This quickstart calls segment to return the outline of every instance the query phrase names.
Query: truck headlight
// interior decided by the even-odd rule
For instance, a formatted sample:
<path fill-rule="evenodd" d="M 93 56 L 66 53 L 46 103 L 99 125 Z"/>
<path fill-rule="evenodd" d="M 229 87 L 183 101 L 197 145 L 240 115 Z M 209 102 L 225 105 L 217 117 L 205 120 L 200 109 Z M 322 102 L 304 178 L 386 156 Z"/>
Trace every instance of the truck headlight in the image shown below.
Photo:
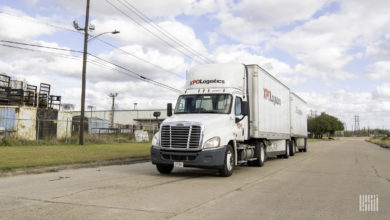
<path fill-rule="evenodd" d="M 159 140 L 160 142 L 159 137 L 159 132 L 157 132 L 153 137 L 152 142 L 152 146 L 159 146 Z"/>
<path fill-rule="evenodd" d="M 211 138 L 208 140 L 207 140 L 203 146 L 204 149 L 211 148 L 215 148 L 220 146 L 220 137 L 216 136 L 216 137 Z"/>

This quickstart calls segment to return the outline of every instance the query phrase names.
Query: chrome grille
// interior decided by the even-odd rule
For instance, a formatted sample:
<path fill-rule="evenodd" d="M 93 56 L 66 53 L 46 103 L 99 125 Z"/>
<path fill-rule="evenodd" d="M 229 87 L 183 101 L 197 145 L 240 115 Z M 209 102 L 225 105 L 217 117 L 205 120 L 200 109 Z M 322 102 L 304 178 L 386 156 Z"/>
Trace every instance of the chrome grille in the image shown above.
<path fill-rule="evenodd" d="M 161 146 L 166 148 L 187 149 L 194 149 L 199 148 L 201 139 L 201 126 L 194 125 L 188 126 L 163 125 L 161 131 Z"/>

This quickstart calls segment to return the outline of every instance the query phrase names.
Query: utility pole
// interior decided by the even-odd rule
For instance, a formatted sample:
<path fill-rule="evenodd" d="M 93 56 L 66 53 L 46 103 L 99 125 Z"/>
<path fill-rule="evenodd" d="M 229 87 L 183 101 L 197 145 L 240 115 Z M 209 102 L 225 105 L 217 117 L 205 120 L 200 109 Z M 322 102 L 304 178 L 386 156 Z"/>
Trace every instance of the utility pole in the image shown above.
<path fill-rule="evenodd" d="M 115 103 L 115 98 L 117 97 L 118 93 L 110 93 L 108 96 L 112 98 L 112 105 L 111 109 L 110 122 L 110 128 L 113 128 L 114 126 L 114 119 Z"/>
<path fill-rule="evenodd" d="M 85 100 L 86 78 L 86 66 L 88 50 L 87 49 L 88 45 L 88 41 L 93 39 L 104 34 L 109 33 L 115 34 L 120 33 L 119 31 L 115 30 L 111 32 L 105 32 L 92 37 L 92 38 L 88 39 L 89 35 L 87 30 L 91 30 L 91 31 L 95 30 L 95 26 L 93 25 L 89 25 L 89 16 L 90 0 L 87 0 L 86 9 L 85 23 L 84 28 L 79 27 L 78 23 L 75 21 L 73 21 L 73 25 L 76 30 L 80 31 L 84 31 L 84 42 L 83 57 L 82 78 L 82 82 L 81 101 L 80 122 L 79 143 L 80 145 L 84 145 L 84 129 L 85 107 Z"/>
<path fill-rule="evenodd" d="M 84 31 L 84 42 L 83 57 L 82 78 L 82 84 L 81 101 L 81 105 L 80 124 L 79 143 L 80 145 L 84 145 L 84 125 L 85 97 L 86 77 L 86 69 L 87 53 L 88 39 L 89 19 L 89 14 L 90 0 L 87 0 L 86 11 L 85 24 L 83 29 Z"/>
<path fill-rule="evenodd" d="M 354 117 L 355 127 L 354 125 L 355 129 L 355 135 L 358 135 L 360 128 L 360 121 L 359 114 L 355 115 Z"/>

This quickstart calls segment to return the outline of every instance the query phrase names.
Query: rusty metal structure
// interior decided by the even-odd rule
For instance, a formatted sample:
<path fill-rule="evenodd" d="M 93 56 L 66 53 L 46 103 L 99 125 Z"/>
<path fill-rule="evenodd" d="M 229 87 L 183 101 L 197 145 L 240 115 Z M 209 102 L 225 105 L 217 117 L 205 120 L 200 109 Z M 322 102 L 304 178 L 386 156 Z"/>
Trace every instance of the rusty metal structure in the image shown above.
<path fill-rule="evenodd" d="M 61 96 L 53 95 L 51 93 L 51 85 L 46 83 L 40 83 L 39 88 L 35 85 L 31 85 L 23 81 L 14 80 L 6 74 L 0 74 L 0 129 L 4 130 L 3 135 L 16 137 L 30 140 L 60 138 L 67 134 L 63 131 L 70 131 L 70 126 L 71 114 L 69 113 L 60 111 L 61 105 Z"/>
<path fill-rule="evenodd" d="M 61 96 L 54 95 L 50 95 L 51 85 L 46 83 L 40 83 L 39 92 L 37 86 L 28 84 L 22 81 L 15 80 L 11 80 L 11 77 L 5 74 L 0 74 L 0 105 L 17 106 L 29 106 L 41 108 L 52 109 L 56 109 L 60 110 L 61 106 Z"/>

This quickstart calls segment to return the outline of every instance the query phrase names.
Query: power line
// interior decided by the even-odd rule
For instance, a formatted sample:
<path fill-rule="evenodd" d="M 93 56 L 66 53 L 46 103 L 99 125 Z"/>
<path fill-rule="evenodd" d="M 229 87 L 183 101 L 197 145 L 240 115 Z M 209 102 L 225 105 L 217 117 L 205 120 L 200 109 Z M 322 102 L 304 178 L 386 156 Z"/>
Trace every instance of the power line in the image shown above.
<path fill-rule="evenodd" d="M 46 46 L 35 44 L 26 43 L 13 41 L 5 40 L 0 40 L 0 42 L 2 42 L 6 43 L 22 45 L 36 47 L 48 49 L 58 50 L 62 51 L 71 52 L 79 53 L 83 53 L 82 51 L 70 49 L 54 47 L 50 46 Z"/>
<path fill-rule="evenodd" d="M 169 89 L 175 92 L 181 92 L 180 90 L 170 86 L 154 80 L 144 76 L 143 75 L 124 67 L 99 57 L 93 54 L 89 53 L 87 54 L 90 55 L 90 56 L 116 67 L 111 69 L 136 79 L 145 81 L 164 88 Z M 0 40 L 0 42 L 5 42 L 5 43 L 21 45 L 26 46 L 36 47 L 49 49 L 63 51 L 79 53 L 83 53 L 81 51 L 69 49 L 59 48 L 47 46 L 38 45 L 34 44 L 24 43 L 12 41 Z M 26 48 L 10 45 L 0 44 L 0 46 L 3 46 L 16 49 L 20 49 L 37 52 L 48 53 L 54 53 L 52 52 L 35 50 L 30 48 Z M 116 68 L 119 68 L 120 69 L 125 71 L 118 71 Z M 58 54 L 61 55 L 67 55 L 65 54 Z M 72 56 L 70 55 L 68 54 L 68 56 Z M 96 64 L 96 61 L 92 61 L 95 62 Z"/>
<path fill-rule="evenodd" d="M 199 57 L 205 61 L 208 62 L 213 62 L 213 61 L 206 57 L 183 42 L 171 34 L 159 25 L 154 22 L 154 21 L 133 5 L 126 0 L 123 0 L 124 3 L 120 2 L 123 4 L 126 3 L 125 7 L 127 8 L 140 18 L 142 20 L 150 24 L 150 26 L 162 34 L 166 37 L 179 45 L 187 51 L 192 54 Z M 117 0 L 118 2 L 121 0 Z"/>
<path fill-rule="evenodd" d="M 152 63 L 149 61 L 135 55 L 123 49 L 112 44 L 108 42 L 98 38 L 97 40 L 102 42 L 103 43 L 124 53 L 135 58 L 151 65 L 154 66 L 154 67 L 164 71 L 165 72 L 171 73 L 180 78 L 184 78 L 183 77 L 174 72 L 173 72 L 162 67 L 156 64 Z"/>
<path fill-rule="evenodd" d="M 56 25 L 49 23 L 36 19 L 24 16 L 21 16 L 9 13 L 10 12 L 0 11 L 0 15 L 6 15 L 15 17 L 21 20 L 26 19 L 24 20 L 28 20 L 32 22 L 37 23 L 48 26 L 55 28 L 64 30 L 69 31 L 80 34 L 79 32 L 73 29 L 57 25 Z"/>
<path fill-rule="evenodd" d="M 152 66 L 165 72 L 173 74 L 178 77 L 180 78 L 184 78 L 185 77 L 181 76 L 174 72 L 166 69 L 160 66 L 140 57 L 133 54 L 113 44 L 99 38 L 97 38 L 97 40 L 109 46 L 122 52 L 127 55 L 137 59 Z M 82 35 L 82 33 L 77 31 L 73 29 L 67 28 L 62 26 L 56 25 L 41 21 L 40 20 L 28 17 L 24 17 L 8 13 L 9 12 L 0 11 L 0 15 L 6 15 L 15 17 L 22 20 L 24 19 L 30 21 L 28 22 L 32 22 L 48 26 L 54 28 L 60 29 L 76 33 Z M 90 34 L 89 35 L 93 37 L 95 36 L 91 34 Z"/>
<path fill-rule="evenodd" d="M 174 49 L 188 58 L 192 59 L 196 61 L 196 59 L 195 59 L 178 48 L 173 45 L 169 42 L 159 36 L 155 33 L 144 26 L 141 23 L 134 19 L 129 15 L 127 13 L 120 9 L 108 0 L 104 0 L 113 7 L 122 14 L 128 18 L 133 22 L 160 40 L 170 47 Z M 122 2 L 119 3 L 123 4 Z M 204 60 L 201 61 L 205 62 Z M 118 0 L 116 1 L 120 2 Z"/>

